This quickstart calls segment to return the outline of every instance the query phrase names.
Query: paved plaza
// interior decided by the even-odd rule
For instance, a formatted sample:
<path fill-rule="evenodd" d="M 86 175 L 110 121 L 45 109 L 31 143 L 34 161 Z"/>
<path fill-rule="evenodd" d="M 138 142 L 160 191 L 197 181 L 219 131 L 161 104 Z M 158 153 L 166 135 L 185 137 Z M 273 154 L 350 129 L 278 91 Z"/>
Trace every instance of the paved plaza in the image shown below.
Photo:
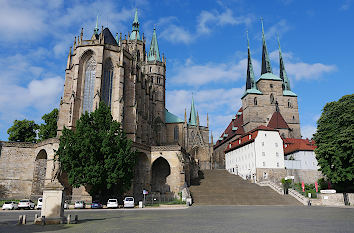
<path fill-rule="evenodd" d="M 197 206 L 183 209 L 130 209 L 124 210 L 120 209 L 116 210 L 81 210 L 65 211 L 65 215 L 70 214 L 74 215 L 78 214 L 80 220 L 78 224 L 68 225 L 48 225 L 46 226 L 34 225 L 32 223 L 35 213 L 39 214 L 39 211 L 0 211 L 0 232 L 73 232 L 77 233 L 82 232 L 142 232 L 146 233 L 151 232 L 159 232 L 163 233 L 172 232 L 178 233 L 185 232 L 198 232 L 202 233 L 211 232 L 267 232 L 274 233 L 279 232 L 283 233 L 288 232 L 306 232 L 311 233 L 326 232 L 330 233 L 339 232 L 347 233 L 354 232 L 354 208 L 315 207 L 295 206 Z M 19 214 L 26 214 L 28 219 L 28 225 L 17 226 L 16 221 Z"/>

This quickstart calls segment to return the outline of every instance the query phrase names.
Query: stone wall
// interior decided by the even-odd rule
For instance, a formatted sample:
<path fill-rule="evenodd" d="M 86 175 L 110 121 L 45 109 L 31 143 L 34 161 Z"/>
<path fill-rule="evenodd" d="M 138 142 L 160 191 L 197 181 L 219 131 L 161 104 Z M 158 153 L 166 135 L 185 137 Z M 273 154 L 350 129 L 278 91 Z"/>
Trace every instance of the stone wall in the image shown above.
<path fill-rule="evenodd" d="M 2 198 L 15 199 L 30 198 L 33 193 L 36 197 L 42 195 L 42 189 L 44 184 L 49 182 L 51 178 L 51 173 L 53 165 L 54 149 L 57 149 L 58 145 L 58 139 L 49 139 L 39 143 L 7 142 L 1 141 L 0 161 L 0 185 L 6 190 Z M 44 150 L 46 155 L 45 159 L 41 156 Z M 35 168 L 37 164 L 37 170 Z"/>
<path fill-rule="evenodd" d="M 333 206 L 344 206 L 344 200 L 343 193 L 336 193 L 332 194 L 318 194 L 318 201 L 314 202 L 317 204 L 315 205 Z"/>
<path fill-rule="evenodd" d="M 286 175 L 286 169 L 270 168 L 256 168 L 256 172 L 257 182 L 266 181 L 271 181 L 275 183 L 279 183 L 283 177 L 284 178 Z M 266 172 L 266 176 L 265 178 L 265 174 Z"/>
<path fill-rule="evenodd" d="M 286 176 L 294 176 L 294 182 L 299 183 L 299 182 L 303 182 L 309 184 L 314 184 L 319 179 L 323 177 L 322 173 L 320 171 L 314 170 L 296 169 L 286 169 Z"/>

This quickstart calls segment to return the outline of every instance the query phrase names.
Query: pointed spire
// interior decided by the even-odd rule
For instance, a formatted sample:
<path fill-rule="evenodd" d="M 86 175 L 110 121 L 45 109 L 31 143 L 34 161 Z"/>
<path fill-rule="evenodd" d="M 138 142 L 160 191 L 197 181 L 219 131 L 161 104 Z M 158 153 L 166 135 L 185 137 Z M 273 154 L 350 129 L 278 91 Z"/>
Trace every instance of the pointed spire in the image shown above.
<path fill-rule="evenodd" d="M 80 45 L 82 43 L 83 37 L 83 28 L 81 28 L 80 39 Z"/>
<path fill-rule="evenodd" d="M 207 126 L 209 129 L 209 121 L 208 112 L 207 115 Z"/>
<path fill-rule="evenodd" d="M 199 127 L 200 123 L 199 118 L 199 114 L 197 110 L 197 124 Z"/>
<path fill-rule="evenodd" d="M 184 121 L 186 124 L 187 122 L 187 117 L 186 108 L 185 108 Z"/>
<path fill-rule="evenodd" d="M 278 36 L 278 43 L 279 51 L 280 67 L 280 78 L 282 79 L 283 83 L 283 90 L 286 90 L 291 91 L 290 84 L 290 82 L 287 76 L 287 74 L 285 68 L 284 61 L 282 57 L 281 47 L 280 45 L 279 34 Z"/>
<path fill-rule="evenodd" d="M 251 57 L 250 46 L 249 42 L 248 31 L 246 32 L 247 34 L 248 52 L 248 56 L 247 73 L 246 86 L 246 90 L 251 89 L 257 89 L 255 78 L 252 62 Z"/>
<path fill-rule="evenodd" d="M 156 28 L 154 26 L 154 29 L 151 42 L 150 49 L 148 55 L 148 61 L 159 61 L 161 62 L 157 40 L 156 32 Z"/>
<path fill-rule="evenodd" d="M 193 94 L 192 95 L 192 100 L 190 113 L 189 122 L 190 125 L 197 125 L 197 117 L 195 108 Z"/>
<path fill-rule="evenodd" d="M 98 14 L 96 20 L 96 25 L 94 30 L 94 34 L 98 35 L 99 28 L 98 27 Z"/>
<path fill-rule="evenodd" d="M 138 15 L 138 11 L 137 8 L 135 11 L 135 15 L 134 20 L 132 24 L 132 31 L 129 38 L 131 40 L 141 40 L 139 32 L 139 26 Z"/>
<path fill-rule="evenodd" d="M 119 40 L 118 33 L 116 33 L 116 35 L 115 39 L 118 45 L 119 45 Z"/>
<path fill-rule="evenodd" d="M 262 30 L 262 64 L 261 75 L 265 73 L 272 73 L 272 70 L 269 57 L 267 50 L 267 48 L 265 38 L 263 22 L 263 18 L 261 18 Z"/>
<path fill-rule="evenodd" d="M 213 141 L 213 135 L 211 130 L 211 144 L 213 145 L 214 144 Z"/>

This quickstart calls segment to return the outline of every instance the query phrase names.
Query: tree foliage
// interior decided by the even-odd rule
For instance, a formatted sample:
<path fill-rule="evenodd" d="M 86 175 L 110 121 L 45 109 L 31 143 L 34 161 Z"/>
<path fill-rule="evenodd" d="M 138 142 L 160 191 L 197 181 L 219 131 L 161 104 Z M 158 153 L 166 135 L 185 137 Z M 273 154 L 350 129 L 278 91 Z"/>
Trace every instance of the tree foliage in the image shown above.
<path fill-rule="evenodd" d="M 52 138 L 56 137 L 57 133 L 57 125 L 58 113 L 58 109 L 56 108 L 49 113 L 43 115 L 42 118 L 44 120 L 45 124 L 41 124 L 39 127 L 39 131 L 38 136 L 40 141 L 50 138 Z"/>
<path fill-rule="evenodd" d="M 57 153 L 63 171 L 67 172 L 69 184 L 74 187 L 85 186 L 90 195 L 94 197 L 98 195 L 102 196 L 122 194 L 130 188 L 134 173 L 134 169 L 136 161 L 136 154 L 132 147 L 132 141 L 127 138 L 121 127 L 120 123 L 113 120 L 109 109 L 104 103 L 100 103 L 99 108 L 90 114 L 86 112 L 77 122 L 75 131 L 64 128 L 63 134 L 60 138 L 60 144 Z"/>
<path fill-rule="evenodd" d="M 316 155 L 321 171 L 333 184 L 337 184 L 338 186 L 351 188 L 350 185 L 353 185 L 354 181 L 354 155 L 353 151 L 354 145 L 354 94 L 344 96 L 338 101 L 327 103 L 324 108 L 322 114 L 317 123 L 317 131 L 314 135 L 314 139 L 316 143 L 317 147 L 315 150 Z"/>
<path fill-rule="evenodd" d="M 22 142 L 37 142 L 36 135 L 37 137 L 36 132 L 37 131 L 39 127 L 34 121 L 30 121 L 25 119 L 23 120 L 15 120 L 13 124 L 7 131 L 9 135 L 8 141 Z"/>

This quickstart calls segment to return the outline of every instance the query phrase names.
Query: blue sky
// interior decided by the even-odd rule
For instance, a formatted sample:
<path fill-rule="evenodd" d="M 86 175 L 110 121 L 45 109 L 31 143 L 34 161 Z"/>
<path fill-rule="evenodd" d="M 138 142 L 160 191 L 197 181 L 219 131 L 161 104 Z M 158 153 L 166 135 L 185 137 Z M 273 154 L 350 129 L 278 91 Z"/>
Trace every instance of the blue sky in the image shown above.
<path fill-rule="evenodd" d="M 218 138 L 241 104 L 240 98 L 244 91 L 246 72 L 247 44 L 245 31 L 249 31 L 250 43 L 256 76 L 259 77 L 261 56 L 261 30 L 260 17 L 263 17 L 268 50 L 272 59 L 273 72 L 277 74 L 279 67 L 276 36 L 279 32 L 287 72 L 290 78 L 293 91 L 298 95 L 300 117 L 303 137 L 310 137 L 315 130 L 317 120 L 325 103 L 336 100 L 344 95 L 353 93 L 354 86 L 353 75 L 354 33 L 353 29 L 354 15 L 354 1 L 347 0 L 327 1 L 284 0 L 264 1 L 260 0 L 198 1 L 172 0 L 148 1 L 138 0 L 92 1 L 34 0 L 28 1 L 0 0 L 0 27 L 2 31 L 0 38 L 0 140 L 7 140 L 7 130 L 15 119 L 29 119 L 41 124 L 41 116 L 58 106 L 63 87 L 67 55 L 76 35 L 84 28 L 84 37 L 88 38 L 92 35 L 97 13 L 99 17 L 99 24 L 109 27 L 112 33 L 121 32 L 125 34 L 130 30 L 135 7 L 138 7 L 141 30 L 147 37 L 147 43 L 149 47 L 153 27 L 156 26 L 160 51 L 167 57 L 167 109 L 183 119 L 185 107 L 189 110 L 192 93 L 193 93 L 202 124 L 206 124 L 206 114 L 209 113 L 210 123 L 214 138 Z"/>

